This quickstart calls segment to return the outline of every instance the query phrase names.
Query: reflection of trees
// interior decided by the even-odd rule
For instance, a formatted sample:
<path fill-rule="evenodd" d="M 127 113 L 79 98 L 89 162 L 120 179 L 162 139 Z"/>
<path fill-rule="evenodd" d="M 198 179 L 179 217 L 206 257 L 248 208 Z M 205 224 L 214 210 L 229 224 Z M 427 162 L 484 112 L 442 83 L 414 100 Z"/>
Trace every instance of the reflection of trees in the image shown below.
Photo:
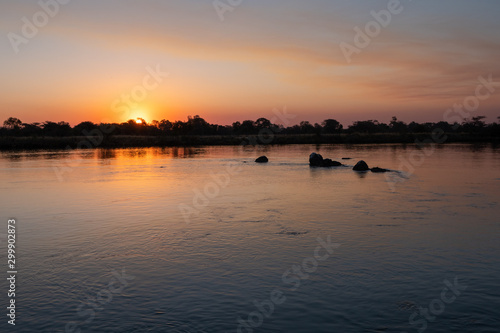
<path fill-rule="evenodd" d="M 95 150 L 79 150 L 78 153 L 78 158 L 83 159 L 95 159 L 96 155 L 96 154 Z"/>
<path fill-rule="evenodd" d="M 115 159 L 116 157 L 116 150 L 114 149 L 98 149 L 97 152 L 97 158 L 100 159 Z"/>
<path fill-rule="evenodd" d="M 173 147 L 172 149 L 171 147 L 172 155 L 173 157 L 180 158 L 185 158 L 194 156 L 203 152 L 203 149 L 188 147 Z"/>
<path fill-rule="evenodd" d="M 128 149 L 123 151 L 123 154 L 128 157 L 133 158 L 142 158 L 147 156 L 148 154 L 148 149 L 143 148 L 139 148 L 137 149 Z"/>

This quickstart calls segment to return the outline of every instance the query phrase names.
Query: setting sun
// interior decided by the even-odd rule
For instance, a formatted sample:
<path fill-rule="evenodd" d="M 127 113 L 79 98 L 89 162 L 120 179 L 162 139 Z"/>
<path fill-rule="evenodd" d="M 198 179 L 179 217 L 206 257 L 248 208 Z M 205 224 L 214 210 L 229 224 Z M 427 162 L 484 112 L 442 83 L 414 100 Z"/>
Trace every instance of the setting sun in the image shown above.
<path fill-rule="evenodd" d="M 130 119 L 134 120 L 136 124 L 147 124 L 148 120 L 149 118 L 150 120 L 149 112 L 147 109 L 143 108 L 139 109 L 132 110 L 128 115 L 127 114 L 125 119 Z"/>

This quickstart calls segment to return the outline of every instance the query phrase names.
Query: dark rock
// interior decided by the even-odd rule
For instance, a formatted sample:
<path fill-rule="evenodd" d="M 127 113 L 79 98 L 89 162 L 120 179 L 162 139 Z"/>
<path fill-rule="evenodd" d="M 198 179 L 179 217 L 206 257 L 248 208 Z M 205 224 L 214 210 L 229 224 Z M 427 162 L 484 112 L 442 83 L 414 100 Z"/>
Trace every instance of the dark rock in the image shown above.
<path fill-rule="evenodd" d="M 377 167 L 375 167 L 371 169 L 372 172 L 377 173 L 382 173 L 389 172 L 389 170 Z"/>
<path fill-rule="evenodd" d="M 341 162 L 334 161 L 330 159 L 324 159 L 321 155 L 316 153 L 312 153 L 309 158 L 310 166 L 319 167 L 333 167 L 342 166 Z"/>
<path fill-rule="evenodd" d="M 353 159 L 349 157 L 345 157 L 341 159 L 344 160 L 348 160 Z"/>
<path fill-rule="evenodd" d="M 370 169 L 365 161 L 362 160 L 358 162 L 353 168 L 354 171 L 366 171 L 370 170 Z"/>
<path fill-rule="evenodd" d="M 340 162 L 334 161 L 330 159 L 324 159 L 322 164 L 320 165 L 323 167 L 335 167 L 342 166 L 342 164 Z"/>
<path fill-rule="evenodd" d="M 312 153 L 309 158 L 310 167 L 311 166 L 321 166 L 324 160 L 322 156 L 321 155 L 316 153 Z"/>
<path fill-rule="evenodd" d="M 254 161 L 257 163 L 267 163 L 269 160 L 266 156 L 262 156 L 258 158 Z"/>

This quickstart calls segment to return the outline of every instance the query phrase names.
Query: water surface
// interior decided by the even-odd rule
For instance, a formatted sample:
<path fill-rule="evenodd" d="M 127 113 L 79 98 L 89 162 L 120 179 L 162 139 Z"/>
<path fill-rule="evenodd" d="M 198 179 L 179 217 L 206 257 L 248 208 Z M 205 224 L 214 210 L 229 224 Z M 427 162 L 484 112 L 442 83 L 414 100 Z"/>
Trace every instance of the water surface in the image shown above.
<path fill-rule="evenodd" d="M 0 217 L 5 231 L 8 218 L 17 218 L 18 254 L 17 332 L 66 332 L 75 326 L 83 332 L 417 332 L 426 323 L 428 332 L 498 332 L 500 328 L 500 241 L 500 172 L 500 149 L 491 146 L 449 145 L 426 151 L 412 145 L 286 146 L 250 150 L 234 147 L 123 149 L 76 151 L 5 152 L 0 154 Z M 295 276 L 294 283 L 282 281 L 283 274 L 313 257 L 320 238 L 340 245 L 328 258 L 309 268 L 311 273 Z M 439 300 L 446 281 L 453 283 L 455 279 L 468 288 L 430 320 L 418 315 L 418 307 L 427 308 Z M 313 150 L 333 159 L 352 158 L 342 161 L 351 167 L 317 169 L 308 167 L 308 156 Z M 361 158 L 371 165 L 397 170 L 389 175 L 352 172 L 352 165 Z M 256 305 L 269 300 L 276 289 L 287 300 L 274 306 L 272 315 L 264 316 Z M 111 293 L 109 285 L 117 271 L 129 277 L 122 290 Z M 263 166 L 252 162 L 256 157 L 265 154 L 271 161 Z M 2 252 L 6 253 L 6 232 L 2 232 Z M 12 330 L 3 319 L 1 331 Z M 4 292 L 0 304 L 7 305 Z"/>

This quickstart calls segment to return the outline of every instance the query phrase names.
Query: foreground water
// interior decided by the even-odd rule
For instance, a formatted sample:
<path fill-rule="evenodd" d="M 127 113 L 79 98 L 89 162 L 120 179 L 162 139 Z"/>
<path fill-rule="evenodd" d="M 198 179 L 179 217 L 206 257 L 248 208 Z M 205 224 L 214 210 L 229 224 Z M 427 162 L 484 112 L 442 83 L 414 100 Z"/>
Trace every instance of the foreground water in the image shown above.
<path fill-rule="evenodd" d="M 6 309 L 0 327 L 1 332 L 258 332 L 424 332 L 500 332 L 500 281 L 500 149 L 491 146 L 447 145 L 433 150 L 401 145 L 362 145 L 358 146 L 284 146 L 251 151 L 236 147 L 100 150 L 89 151 L 1 153 L 0 160 L 1 249 L 6 263 L 7 219 L 17 219 L 16 327 L 7 324 Z M 358 160 L 398 171 L 390 174 L 356 173 L 349 168 L 310 169 L 307 158 L 313 150 L 331 158 L 352 157 L 343 162 L 351 166 Z M 6 308 L 8 284 L 3 280 L 0 304 Z M 270 157 L 270 164 L 260 165 L 252 162 L 261 153 Z"/>

